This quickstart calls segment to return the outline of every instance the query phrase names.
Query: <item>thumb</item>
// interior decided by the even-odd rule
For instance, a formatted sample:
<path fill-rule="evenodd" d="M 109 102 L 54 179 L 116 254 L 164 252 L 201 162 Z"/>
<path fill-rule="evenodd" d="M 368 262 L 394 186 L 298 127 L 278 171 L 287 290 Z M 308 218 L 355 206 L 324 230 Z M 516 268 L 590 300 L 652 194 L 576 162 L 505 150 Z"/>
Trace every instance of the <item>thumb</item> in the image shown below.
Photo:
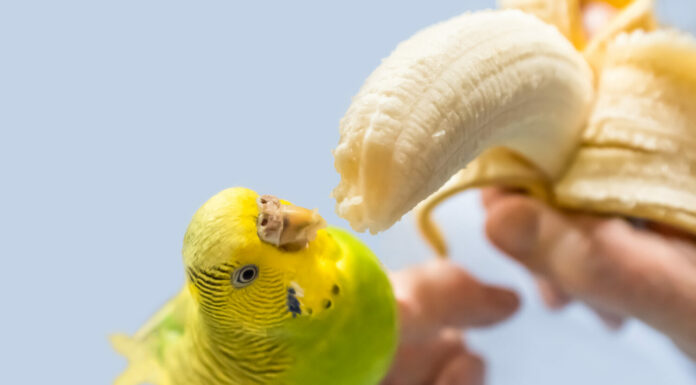
<path fill-rule="evenodd" d="M 535 200 L 522 196 L 513 196 L 500 201 L 490 208 L 486 228 L 489 239 L 504 252 L 517 260 L 533 271 L 558 283 L 565 292 L 600 308 L 611 309 L 619 314 L 634 316 L 678 339 L 692 341 L 696 346 L 696 330 L 693 326 L 693 321 L 696 317 L 696 266 L 682 248 L 676 247 L 676 241 L 650 232 L 636 230 L 622 220 L 563 214 Z"/>
<path fill-rule="evenodd" d="M 585 228 L 592 221 L 590 217 L 571 219 L 535 200 L 522 195 L 510 195 L 500 200 L 489 208 L 486 226 L 486 233 L 491 242 L 502 251 L 517 260 L 536 273 L 551 278 L 558 274 L 566 275 L 568 261 L 581 261 L 592 252 L 592 238 L 585 232 Z"/>

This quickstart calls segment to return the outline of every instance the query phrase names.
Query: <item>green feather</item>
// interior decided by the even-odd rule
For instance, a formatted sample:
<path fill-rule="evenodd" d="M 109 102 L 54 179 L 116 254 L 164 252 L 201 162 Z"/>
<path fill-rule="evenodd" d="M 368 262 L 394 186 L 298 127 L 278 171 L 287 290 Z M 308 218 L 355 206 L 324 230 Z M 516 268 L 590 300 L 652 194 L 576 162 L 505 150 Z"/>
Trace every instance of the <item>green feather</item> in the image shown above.
<path fill-rule="evenodd" d="M 300 320 L 296 326 L 298 337 L 292 350 L 298 360 L 288 373 L 288 384 L 300 384 L 371 385 L 378 384 L 388 371 L 397 345 L 397 319 L 396 306 L 390 282 L 379 261 L 365 245 L 347 232 L 337 228 L 329 228 L 329 232 L 341 246 L 345 260 L 342 271 L 340 291 L 332 312 L 327 312 L 327 317 L 317 320 L 310 318 Z"/>

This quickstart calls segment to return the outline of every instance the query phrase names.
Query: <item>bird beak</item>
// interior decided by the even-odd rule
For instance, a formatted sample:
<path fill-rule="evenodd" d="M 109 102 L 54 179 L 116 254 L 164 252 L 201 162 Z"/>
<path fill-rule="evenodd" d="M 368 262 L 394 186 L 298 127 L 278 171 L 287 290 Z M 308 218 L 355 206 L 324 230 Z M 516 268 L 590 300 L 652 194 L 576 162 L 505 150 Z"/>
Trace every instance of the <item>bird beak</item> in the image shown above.
<path fill-rule="evenodd" d="M 327 225 L 324 219 L 318 214 L 316 210 L 310 210 L 298 206 L 282 204 L 278 198 L 270 195 L 263 195 L 257 199 L 257 205 L 259 209 L 259 215 L 257 218 L 257 232 L 261 240 L 288 251 L 295 251 L 306 247 L 308 243 L 315 239 L 317 231 Z"/>

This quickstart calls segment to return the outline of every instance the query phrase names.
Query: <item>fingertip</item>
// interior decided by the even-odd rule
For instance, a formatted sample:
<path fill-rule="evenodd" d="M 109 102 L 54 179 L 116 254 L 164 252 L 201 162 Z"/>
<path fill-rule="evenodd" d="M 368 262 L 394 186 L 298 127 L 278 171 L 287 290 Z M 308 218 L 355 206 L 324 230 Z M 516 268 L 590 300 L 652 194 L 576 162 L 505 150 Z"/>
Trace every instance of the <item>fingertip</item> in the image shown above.
<path fill-rule="evenodd" d="M 487 323 L 490 324 L 496 323 L 504 320 L 516 313 L 522 303 L 517 293 L 503 288 L 490 286 L 485 289 L 487 291 L 486 298 L 492 309 L 490 316 Z"/>
<path fill-rule="evenodd" d="M 503 199 L 490 207 L 484 230 L 489 240 L 503 252 L 517 259 L 525 259 L 533 250 L 538 237 L 540 210 L 540 204 L 527 197 L 516 196 Z"/>
<path fill-rule="evenodd" d="M 474 299 L 463 303 L 462 313 L 459 318 L 448 323 L 452 326 L 463 327 L 489 327 L 501 322 L 509 318 L 516 313 L 520 306 L 521 302 L 520 297 L 514 292 L 507 289 L 491 286 L 481 286 L 481 293 L 472 295 Z"/>

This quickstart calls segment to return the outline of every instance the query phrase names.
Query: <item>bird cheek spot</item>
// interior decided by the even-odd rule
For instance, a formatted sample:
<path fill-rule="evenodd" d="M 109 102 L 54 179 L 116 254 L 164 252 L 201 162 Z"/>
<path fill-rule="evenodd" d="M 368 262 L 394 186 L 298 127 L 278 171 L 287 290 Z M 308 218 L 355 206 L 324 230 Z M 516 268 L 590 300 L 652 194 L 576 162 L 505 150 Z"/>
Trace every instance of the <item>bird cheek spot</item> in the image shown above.
<path fill-rule="evenodd" d="M 288 288 L 287 293 L 287 303 L 288 311 L 292 314 L 293 318 L 298 317 L 296 316 L 302 314 L 300 303 L 296 296 L 296 292 L 294 288 Z"/>
<path fill-rule="evenodd" d="M 329 309 L 332 305 L 332 301 L 328 299 L 324 299 L 322 302 L 322 307 L 326 308 L 324 309 Z"/>

